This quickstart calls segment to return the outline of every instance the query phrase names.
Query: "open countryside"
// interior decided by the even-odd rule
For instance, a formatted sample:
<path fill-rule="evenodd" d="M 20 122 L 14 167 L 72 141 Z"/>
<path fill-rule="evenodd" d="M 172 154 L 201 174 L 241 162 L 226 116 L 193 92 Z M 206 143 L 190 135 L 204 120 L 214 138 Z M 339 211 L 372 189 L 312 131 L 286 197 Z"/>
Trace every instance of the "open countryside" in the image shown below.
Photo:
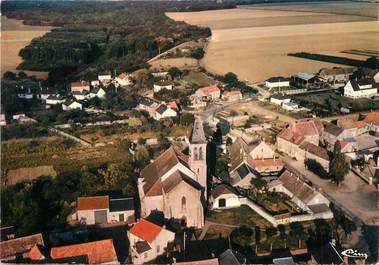
<path fill-rule="evenodd" d="M 19 55 L 19 51 L 27 45 L 29 44 L 32 39 L 42 36 L 47 32 L 51 30 L 53 27 L 45 26 L 36 26 L 24 25 L 21 20 L 11 19 L 1 15 L 1 23 L 2 27 L 1 38 L 1 54 L 3 55 L 1 58 L 1 75 L 7 71 L 18 72 L 17 67 L 22 61 L 22 59 Z M 34 75 L 38 77 L 43 78 L 47 77 L 47 72 L 25 71 L 27 74 Z"/>
<path fill-rule="evenodd" d="M 323 67 L 340 66 L 336 64 L 314 61 L 286 56 L 288 53 L 303 52 L 315 53 L 354 58 L 358 57 L 350 54 L 340 53 L 346 50 L 356 49 L 379 50 L 379 45 L 377 37 L 379 31 L 375 11 L 377 16 L 378 5 L 374 3 L 347 3 L 317 3 L 310 5 L 273 5 L 241 6 L 237 9 L 181 13 L 167 13 L 168 16 L 176 20 L 182 20 L 190 24 L 210 27 L 212 31 L 212 36 L 202 63 L 207 70 L 218 74 L 224 74 L 232 70 L 242 79 L 252 81 L 262 81 L 272 76 L 283 75 L 289 76 L 300 71 L 316 72 Z M 358 56 L 364 60 L 369 57 Z M 338 6 L 338 15 L 335 11 Z"/>

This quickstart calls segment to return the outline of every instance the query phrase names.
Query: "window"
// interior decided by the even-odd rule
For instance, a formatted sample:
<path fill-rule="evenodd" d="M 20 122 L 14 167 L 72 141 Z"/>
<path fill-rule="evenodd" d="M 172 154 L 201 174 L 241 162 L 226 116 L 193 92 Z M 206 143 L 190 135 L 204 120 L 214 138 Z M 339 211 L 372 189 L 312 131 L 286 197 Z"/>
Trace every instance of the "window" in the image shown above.
<path fill-rule="evenodd" d="M 183 195 L 181 202 L 181 211 L 184 212 L 186 211 L 186 199 Z"/>
<path fill-rule="evenodd" d="M 157 245 L 157 253 L 160 253 L 160 245 Z"/>
<path fill-rule="evenodd" d="M 124 222 L 125 221 L 124 214 L 119 214 L 119 222 Z"/>
<path fill-rule="evenodd" d="M 225 207 L 226 205 L 226 199 L 219 199 L 219 204 L 218 202 L 219 206 L 220 207 Z"/>
<path fill-rule="evenodd" d="M 195 147 L 194 150 L 194 160 L 198 160 L 198 156 L 197 147 Z"/>
<path fill-rule="evenodd" d="M 144 259 L 147 259 L 148 255 L 149 254 L 145 252 L 144 255 Z"/>
<path fill-rule="evenodd" d="M 199 150 L 199 160 L 203 160 L 203 154 L 202 147 L 200 147 Z"/>

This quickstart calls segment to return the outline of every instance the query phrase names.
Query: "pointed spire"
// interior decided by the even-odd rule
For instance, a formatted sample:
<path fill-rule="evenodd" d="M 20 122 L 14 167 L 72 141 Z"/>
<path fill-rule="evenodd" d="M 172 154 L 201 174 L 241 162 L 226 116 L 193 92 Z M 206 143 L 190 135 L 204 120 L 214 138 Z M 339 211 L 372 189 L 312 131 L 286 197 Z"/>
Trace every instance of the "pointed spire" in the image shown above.
<path fill-rule="evenodd" d="M 206 143 L 205 133 L 204 132 L 203 123 L 201 119 L 197 117 L 195 120 L 190 138 L 190 143 L 195 144 L 201 144 Z"/>

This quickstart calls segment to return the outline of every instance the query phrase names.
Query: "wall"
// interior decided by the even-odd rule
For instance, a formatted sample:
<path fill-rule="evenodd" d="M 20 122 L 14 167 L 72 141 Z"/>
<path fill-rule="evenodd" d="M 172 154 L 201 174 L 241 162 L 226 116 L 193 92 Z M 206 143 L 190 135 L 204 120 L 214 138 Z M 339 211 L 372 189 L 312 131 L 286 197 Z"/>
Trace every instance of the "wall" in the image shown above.
<path fill-rule="evenodd" d="M 95 211 L 106 210 L 107 210 L 107 217 L 109 217 L 109 209 L 98 209 L 94 210 L 79 210 L 77 211 L 78 221 L 83 222 L 88 225 L 96 224 L 95 223 Z M 109 219 L 108 220 L 109 222 Z"/>
<path fill-rule="evenodd" d="M 200 228 L 204 226 L 203 207 L 201 201 L 201 191 L 200 191 L 183 181 L 182 180 L 180 184 L 179 184 L 167 194 L 165 194 L 164 199 L 164 214 L 166 218 L 172 218 L 179 219 L 186 218 L 187 226 L 192 227 L 196 227 Z M 185 197 L 185 207 L 182 208 L 182 201 Z"/>
<path fill-rule="evenodd" d="M 134 210 L 131 210 L 127 211 L 119 211 L 109 212 L 108 219 L 108 221 L 109 223 L 120 222 L 119 217 L 120 214 L 124 214 L 124 222 L 126 222 L 130 223 L 132 218 L 134 221 Z"/>
<path fill-rule="evenodd" d="M 241 204 L 237 195 L 233 194 L 222 194 L 215 200 L 213 204 L 212 209 L 225 209 L 229 208 L 240 207 Z M 224 207 L 220 207 L 219 204 L 219 200 L 221 199 L 225 199 L 226 201 L 226 206 Z"/>

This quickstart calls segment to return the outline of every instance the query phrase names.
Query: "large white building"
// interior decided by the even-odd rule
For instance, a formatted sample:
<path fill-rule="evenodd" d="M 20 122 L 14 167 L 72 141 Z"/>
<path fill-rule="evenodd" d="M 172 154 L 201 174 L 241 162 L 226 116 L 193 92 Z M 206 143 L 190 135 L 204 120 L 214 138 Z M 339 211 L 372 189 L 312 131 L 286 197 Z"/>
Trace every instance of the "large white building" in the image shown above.
<path fill-rule="evenodd" d="M 345 85 L 344 90 L 344 95 L 345 97 L 354 98 L 367 98 L 378 95 L 378 90 L 379 84 L 374 82 L 376 81 L 372 78 L 367 79 L 351 80 Z"/>

